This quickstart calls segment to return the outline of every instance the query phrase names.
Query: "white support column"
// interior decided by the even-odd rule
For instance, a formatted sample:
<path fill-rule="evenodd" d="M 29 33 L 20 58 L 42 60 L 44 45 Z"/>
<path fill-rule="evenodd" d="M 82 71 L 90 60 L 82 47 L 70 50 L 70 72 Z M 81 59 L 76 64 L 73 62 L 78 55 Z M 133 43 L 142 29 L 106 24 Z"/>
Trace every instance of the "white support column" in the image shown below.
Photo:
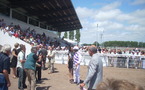
<path fill-rule="evenodd" d="M 40 22 L 38 22 L 38 27 L 40 27 Z"/>
<path fill-rule="evenodd" d="M 10 8 L 10 19 L 12 19 L 12 8 Z"/>
<path fill-rule="evenodd" d="M 27 15 L 27 24 L 29 24 L 29 17 Z"/>

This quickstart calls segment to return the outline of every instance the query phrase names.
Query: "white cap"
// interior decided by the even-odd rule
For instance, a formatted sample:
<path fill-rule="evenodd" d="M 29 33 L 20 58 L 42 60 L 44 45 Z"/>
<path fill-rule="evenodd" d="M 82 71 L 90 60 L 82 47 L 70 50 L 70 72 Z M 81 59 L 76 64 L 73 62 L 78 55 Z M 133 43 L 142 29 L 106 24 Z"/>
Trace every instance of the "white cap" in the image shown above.
<path fill-rule="evenodd" d="M 78 46 L 74 46 L 73 50 L 79 50 Z"/>

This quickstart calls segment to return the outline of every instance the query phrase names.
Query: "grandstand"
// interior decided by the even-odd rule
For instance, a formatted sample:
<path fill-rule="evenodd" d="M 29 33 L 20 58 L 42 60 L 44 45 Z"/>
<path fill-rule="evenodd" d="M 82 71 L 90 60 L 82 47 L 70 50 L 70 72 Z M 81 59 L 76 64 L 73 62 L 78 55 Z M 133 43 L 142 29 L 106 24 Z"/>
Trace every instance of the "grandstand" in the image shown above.
<path fill-rule="evenodd" d="M 82 27 L 77 15 L 73 6 L 71 0 L 36 0 L 0 0 L 0 12 L 11 18 L 15 18 L 24 22 L 28 24 L 32 24 L 32 25 L 40 27 L 46 29 L 60 32 L 64 31 L 68 31 L 72 30 L 81 29 Z"/>
<path fill-rule="evenodd" d="M 59 38 L 58 37 L 57 32 L 69 31 L 79 29 L 83 28 L 82 27 L 78 17 L 76 13 L 72 3 L 71 0 L 32 0 L 0 0 L 0 19 L 3 19 L 5 24 L 6 24 L 5 27 L 11 25 L 15 25 L 20 26 L 21 29 L 24 33 L 28 28 L 31 30 L 35 30 L 36 32 L 37 33 L 41 35 L 44 33 L 46 33 L 44 34 L 52 40 L 50 41 L 56 41 L 60 43 L 60 45 L 66 46 L 72 44 Z M 1 40 L 5 40 L 2 36 L 1 39 Z M 15 38 L 11 41 L 15 42 Z M 2 44 L 5 44 L 1 42 L 0 44 L 4 45 Z"/>

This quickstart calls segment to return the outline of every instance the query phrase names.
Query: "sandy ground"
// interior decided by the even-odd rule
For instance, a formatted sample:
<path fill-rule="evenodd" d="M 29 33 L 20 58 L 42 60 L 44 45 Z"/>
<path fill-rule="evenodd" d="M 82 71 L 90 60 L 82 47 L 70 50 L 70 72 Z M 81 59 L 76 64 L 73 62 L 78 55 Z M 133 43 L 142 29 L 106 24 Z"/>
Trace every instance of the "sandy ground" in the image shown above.
<path fill-rule="evenodd" d="M 37 86 L 36 90 L 79 90 L 79 86 L 75 85 L 76 84 L 71 84 L 69 83 L 68 70 L 67 65 L 57 64 L 55 64 L 55 73 L 51 74 L 50 73 L 49 75 L 47 70 L 42 71 L 42 82 L 38 84 L 37 84 L 36 88 Z M 107 79 L 105 78 L 109 78 L 122 79 L 127 80 L 141 86 L 145 88 L 145 69 L 134 69 L 128 68 L 130 69 L 124 68 L 107 67 L 104 67 L 103 70 L 103 80 Z M 10 73 L 11 87 L 10 86 L 9 90 L 18 90 L 18 79 L 13 79 L 11 74 Z M 87 72 L 87 66 L 81 66 L 80 72 L 81 78 L 81 80 L 84 80 Z M 26 84 L 28 83 L 27 81 Z M 25 90 L 27 90 L 26 88 Z"/>

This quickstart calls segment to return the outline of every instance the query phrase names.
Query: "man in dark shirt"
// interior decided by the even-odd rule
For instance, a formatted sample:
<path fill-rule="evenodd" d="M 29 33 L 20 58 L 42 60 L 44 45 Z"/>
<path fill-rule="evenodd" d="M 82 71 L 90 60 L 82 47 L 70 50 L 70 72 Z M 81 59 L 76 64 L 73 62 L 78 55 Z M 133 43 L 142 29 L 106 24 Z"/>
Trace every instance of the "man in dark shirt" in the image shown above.
<path fill-rule="evenodd" d="M 11 52 L 11 46 L 7 44 L 5 44 L 2 48 L 1 52 L 2 51 L 1 53 L 0 51 L 0 90 L 8 90 L 8 86 L 9 88 L 11 84 L 9 79 L 9 75 L 8 75 L 10 72 L 10 57 L 9 56 Z"/>
<path fill-rule="evenodd" d="M 43 45 L 39 53 L 40 54 L 42 55 L 42 67 L 44 71 L 46 67 L 45 68 L 46 58 L 47 52 L 46 47 L 45 49 Z"/>
<path fill-rule="evenodd" d="M 24 65 L 25 70 L 28 78 L 28 85 L 27 89 L 30 90 L 35 90 L 36 84 L 35 72 L 36 68 L 36 62 L 41 60 L 42 55 L 41 57 L 40 55 L 39 58 L 36 54 L 37 52 L 37 47 L 32 47 L 31 50 L 31 52 L 28 56 Z"/>

